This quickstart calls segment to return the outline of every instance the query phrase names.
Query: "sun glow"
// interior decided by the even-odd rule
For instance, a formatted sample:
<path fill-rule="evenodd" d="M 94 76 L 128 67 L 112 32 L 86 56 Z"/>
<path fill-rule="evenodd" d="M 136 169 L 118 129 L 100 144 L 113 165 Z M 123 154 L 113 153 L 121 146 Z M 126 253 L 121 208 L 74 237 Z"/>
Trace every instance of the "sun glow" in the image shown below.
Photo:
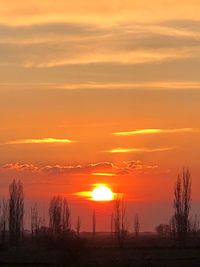
<path fill-rule="evenodd" d="M 117 174 L 113 173 L 92 173 L 93 176 L 114 176 Z"/>
<path fill-rule="evenodd" d="M 94 201 L 110 201 L 114 199 L 114 194 L 108 186 L 104 185 L 97 185 L 99 186 L 95 187 L 93 191 L 91 193 L 93 202 Z"/>

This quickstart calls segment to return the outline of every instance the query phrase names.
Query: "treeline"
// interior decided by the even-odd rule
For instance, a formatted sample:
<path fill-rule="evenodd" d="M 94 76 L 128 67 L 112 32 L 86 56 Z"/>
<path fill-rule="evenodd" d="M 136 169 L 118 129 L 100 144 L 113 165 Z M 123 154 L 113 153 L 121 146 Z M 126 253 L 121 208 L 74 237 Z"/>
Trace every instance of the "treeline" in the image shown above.
<path fill-rule="evenodd" d="M 188 244 L 196 245 L 197 243 L 199 246 L 200 228 L 200 224 L 197 215 L 191 217 L 191 200 L 192 182 L 190 173 L 189 169 L 183 169 L 181 174 L 179 175 L 175 184 L 174 190 L 174 194 L 173 205 L 174 213 L 169 219 L 169 223 L 163 224 L 158 225 L 155 229 L 161 242 L 166 243 L 163 241 L 170 241 L 167 243 L 181 247 L 184 247 Z M 115 198 L 114 204 L 114 211 L 111 217 L 111 232 L 118 242 L 118 246 L 123 247 L 127 236 L 129 236 L 128 225 L 126 214 L 126 210 L 125 199 L 120 195 Z M 133 224 L 134 235 L 135 241 L 139 242 L 140 228 L 140 224 L 139 215 L 135 213 Z"/>
<path fill-rule="evenodd" d="M 50 246 L 64 248 L 74 246 L 79 247 L 83 246 L 84 240 L 80 237 L 81 227 L 81 219 L 78 215 L 73 231 L 71 223 L 71 213 L 66 198 L 59 196 L 53 196 L 50 202 L 48 210 L 48 226 L 46 226 L 44 219 L 40 215 L 38 209 L 37 204 L 31 207 L 31 231 L 28 236 L 30 237 L 32 242 L 35 242 Z M 169 224 L 161 224 L 156 227 L 156 232 L 161 239 L 169 239 L 174 242 L 174 244 L 182 247 L 187 245 L 188 239 L 197 238 L 199 230 L 199 222 L 196 215 L 193 219 L 190 215 L 191 207 L 191 192 L 192 186 L 190 173 L 188 169 L 182 171 L 181 175 L 179 175 L 174 188 L 174 197 L 173 201 L 174 213 L 169 220 Z M 23 186 L 21 182 L 14 180 L 9 187 L 9 195 L 8 199 L 2 199 L 0 203 L 0 218 L 1 246 L 18 246 L 23 243 L 27 235 L 24 229 L 25 202 Z M 111 215 L 111 237 L 119 247 L 123 247 L 127 239 L 134 238 L 135 242 L 139 242 L 140 236 L 140 219 L 138 214 L 134 214 L 134 221 L 132 222 L 132 226 L 134 234 L 130 234 L 126 211 L 126 201 L 123 194 L 117 194 L 113 202 L 113 211 Z M 96 233 L 96 215 L 93 211 L 91 228 L 93 240 L 95 239 Z"/>
<path fill-rule="evenodd" d="M 25 231 L 24 227 L 25 217 L 25 202 L 23 184 L 19 181 L 13 180 L 9 187 L 9 195 L 8 199 L 2 199 L 0 203 L 0 240 L 1 248 L 12 247 L 18 247 L 30 241 L 38 246 L 49 249 L 49 248 L 62 250 L 71 255 L 72 254 L 80 252 L 84 246 L 85 240 L 79 236 L 80 228 L 80 219 L 78 216 L 76 231 L 72 230 L 71 225 L 71 220 L 70 211 L 67 200 L 60 196 L 53 196 L 50 202 L 48 212 L 49 222 L 48 226 L 45 225 L 45 221 L 39 214 L 37 203 L 31 209 L 31 231 L 29 232 Z"/>
<path fill-rule="evenodd" d="M 155 229 L 161 242 L 166 243 L 163 241 L 170 241 L 167 243 L 181 247 L 184 247 L 188 244 L 200 244 L 200 223 L 196 214 L 193 218 L 191 215 L 191 210 L 192 206 L 191 202 L 192 182 L 190 173 L 189 169 L 183 169 L 181 174 L 179 174 L 174 188 L 174 196 L 173 203 L 174 213 L 169 219 L 169 223 L 159 224 Z M 117 197 L 114 202 L 114 212 L 111 218 L 111 230 L 116 238 L 120 247 L 123 247 L 125 241 L 128 235 L 128 223 L 126 219 L 126 211 L 125 200 L 121 197 Z M 140 228 L 140 224 L 139 215 L 135 214 L 133 223 L 134 235 L 136 241 L 139 240 Z"/>
<path fill-rule="evenodd" d="M 156 230 L 160 237 L 165 238 L 170 238 L 174 240 L 178 246 L 183 247 L 187 245 L 188 241 L 192 241 L 192 242 L 196 241 L 199 236 L 199 221 L 197 215 L 193 217 L 190 215 L 191 211 L 191 197 L 192 183 L 190 174 L 189 169 L 183 169 L 182 173 L 179 175 L 174 188 L 174 198 L 173 202 L 174 212 L 173 216 L 169 219 L 169 224 L 161 224 L 156 227 Z"/>
<path fill-rule="evenodd" d="M 1 238 L 1 242 L 4 246 L 7 240 L 7 234 L 9 234 L 9 241 L 10 245 L 19 245 L 19 244 L 23 238 L 24 228 L 24 197 L 23 186 L 21 182 L 20 181 L 16 182 L 15 180 L 10 184 L 9 189 L 9 198 L 8 200 L 4 199 L 3 198 L 0 204 L 0 222 Z"/>

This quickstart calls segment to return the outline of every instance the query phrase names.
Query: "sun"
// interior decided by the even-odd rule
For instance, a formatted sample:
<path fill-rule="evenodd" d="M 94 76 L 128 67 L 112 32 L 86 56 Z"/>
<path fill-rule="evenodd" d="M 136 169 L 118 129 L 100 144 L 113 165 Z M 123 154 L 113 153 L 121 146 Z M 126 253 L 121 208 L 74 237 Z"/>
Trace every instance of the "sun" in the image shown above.
<path fill-rule="evenodd" d="M 93 202 L 94 201 L 112 201 L 114 198 L 114 194 L 108 186 L 104 185 L 97 185 L 99 186 L 95 187 L 93 191 L 91 193 Z"/>

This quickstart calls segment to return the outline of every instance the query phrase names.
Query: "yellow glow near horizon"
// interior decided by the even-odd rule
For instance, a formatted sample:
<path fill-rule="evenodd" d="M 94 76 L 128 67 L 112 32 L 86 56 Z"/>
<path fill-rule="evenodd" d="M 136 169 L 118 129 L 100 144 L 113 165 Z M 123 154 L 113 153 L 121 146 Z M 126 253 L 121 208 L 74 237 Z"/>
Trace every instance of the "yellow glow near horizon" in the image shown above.
<path fill-rule="evenodd" d="M 108 186 L 104 185 L 100 185 L 98 186 L 91 192 L 92 196 L 92 200 L 95 201 L 110 201 L 114 199 L 114 194 Z"/>
<path fill-rule="evenodd" d="M 111 173 L 92 173 L 93 176 L 114 176 L 117 174 Z"/>

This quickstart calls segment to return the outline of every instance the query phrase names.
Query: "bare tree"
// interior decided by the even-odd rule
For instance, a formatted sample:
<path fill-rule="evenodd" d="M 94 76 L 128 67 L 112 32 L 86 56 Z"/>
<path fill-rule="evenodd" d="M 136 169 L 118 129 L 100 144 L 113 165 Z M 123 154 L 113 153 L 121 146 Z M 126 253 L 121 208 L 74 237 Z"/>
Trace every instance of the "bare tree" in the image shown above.
<path fill-rule="evenodd" d="M 81 221 L 80 216 L 77 217 L 76 226 L 75 225 L 76 229 L 76 232 L 79 237 L 80 235 Z"/>
<path fill-rule="evenodd" d="M 6 230 L 8 226 L 8 202 L 4 197 L 1 201 L 0 206 L 0 225 L 1 237 L 1 241 L 3 245 L 5 245 L 6 239 Z"/>
<path fill-rule="evenodd" d="M 32 239 L 36 236 L 39 230 L 40 226 L 40 219 L 38 213 L 37 204 L 36 204 L 32 207 L 31 208 L 31 229 Z"/>
<path fill-rule="evenodd" d="M 171 228 L 169 224 L 159 224 L 155 229 L 159 237 L 164 238 L 166 238 L 170 236 L 171 232 Z"/>
<path fill-rule="evenodd" d="M 61 233 L 62 221 L 62 198 L 59 196 L 54 196 L 51 200 L 49 209 L 50 227 L 53 233 L 59 235 Z"/>
<path fill-rule="evenodd" d="M 134 220 L 134 226 L 135 238 L 138 239 L 140 230 L 140 225 L 139 216 L 136 212 Z"/>
<path fill-rule="evenodd" d="M 174 206 L 175 212 L 172 220 L 173 222 L 172 224 L 174 228 L 173 231 L 174 232 L 178 242 L 180 246 L 185 246 L 186 242 L 186 239 L 190 229 L 189 215 L 191 206 L 191 180 L 190 173 L 188 169 L 187 170 L 183 169 L 182 174 L 183 175 L 179 175 L 175 186 L 174 195 Z"/>
<path fill-rule="evenodd" d="M 197 215 L 195 215 L 193 219 L 192 217 L 190 220 L 190 232 L 193 238 L 196 238 L 197 236 L 197 234 L 199 230 L 200 225 Z"/>
<path fill-rule="evenodd" d="M 95 238 L 96 232 L 96 215 L 95 211 L 93 211 L 92 218 L 92 228 L 93 238 Z"/>
<path fill-rule="evenodd" d="M 50 227 L 53 233 L 58 236 L 65 231 L 70 229 L 70 212 L 67 201 L 66 199 L 61 197 L 62 196 L 54 196 L 51 200 L 49 210 L 49 216 L 50 222 L 49 220 Z"/>
<path fill-rule="evenodd" d="M 114 229 L 114 216 L 112 212 L 110 220 L 110 231 L 111 237 L 113 237 Z"/>
<path fill-rule="evenodd" d="M 70 212 L 67 200 L 65 199 L 67 198 L 63 198 L 62 201 L 62 225 L 63 231 L 69 230 L 71 228 L 70 213 Z"/>
<path fill-rule="evenodd" d="M 124 241 L 127 233 L 127 229 L 126 212 L 126 207 L 124 197 L 122 194 L 116 194 L 116 196 L 114 200 L 114 207 L 113 218 L 114 222 L 115 236 L 117 240 L 119 248 L 124 246 Z"/>
<path fill-rule="evenodd" d="M 172 217 L 169 222 L 170 228 L 171 238 L 175 240 L 177 239 L 177 235 L 176 231 L 177 233 L 176 227 L 176 223 L 175 216 L 172 216 Z"/>
<path fill-rule="evenodd" d="M 18 245 L 22 239 L 23 234 L 24 218 L 24 197 L 23 186 L 21 182 L 21 181 L 16 182 L 14 179 L 9 188 L 9 192 L 10 196 L 9 201 L 9 225 L 10 243 L 13 245 Z"/>

